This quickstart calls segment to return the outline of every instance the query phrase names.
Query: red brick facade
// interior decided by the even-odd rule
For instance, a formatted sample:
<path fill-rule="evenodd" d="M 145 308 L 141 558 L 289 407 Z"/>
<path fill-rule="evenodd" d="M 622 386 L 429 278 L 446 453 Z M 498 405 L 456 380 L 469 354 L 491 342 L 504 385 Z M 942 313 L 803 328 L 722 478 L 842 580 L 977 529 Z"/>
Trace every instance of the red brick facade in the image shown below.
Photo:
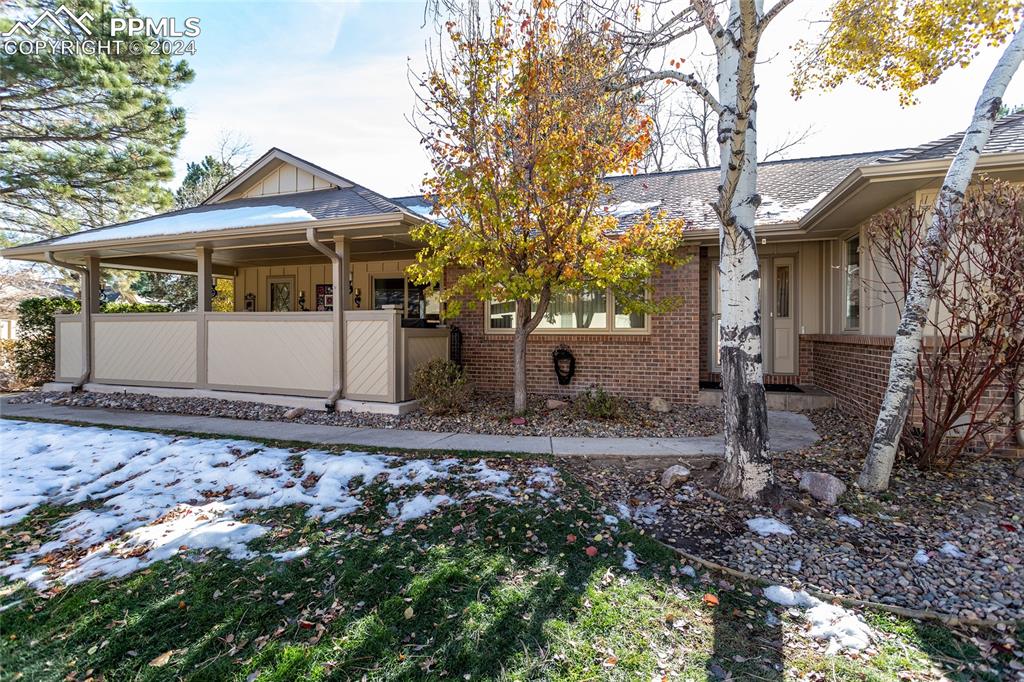
<path fill-rule="evenodd" d="M 887 384 L 893 336 L 830 335 L 801 335 L 800 341 L 801 382 L 812 383 L 836 396 L 838 407 L 848 413 L 870 422 L 875 420 Z M 1001 434 L 1005 439 L 997 453 L 1024 455 L 1024 449 L 1017 445 L 1013 434 L 1007 430 Z M 1012 389 L 1004 384 L 992 388 L 986 398 L 995 404 Z M 1013 411 L 1012 397 L 1003 407 L 1009 416 Z M 913 419 L 920 422 L 920 412 Z"/>
<path fill-rule="evenodd" d="M 695 247 L 687 251 L 693 258 L 681 267 L 665 271 L 652 282 L 657 296 L 681 297 L 682 305 L 667 313 L 652 316 L 649 334 L 532 334 L 528 340 L 528 391 L 551 396 L 573 395 L 596 385 L 616 395 L 643 400 L 658 396 L 674 403 L 697 403 L 699 363 L 698 357 L 700 321 L 698 297 L 700 268 Z M 463 333 L 462 359 L 466 370 L 476 388 L 491 391 L 512 391 L 512 335 L 486 333 L 483 305 L 472 307 L 466 306 L 453 322 Z M 551 355 L 554 348 L 565 345 L 576 357 L 576 374 L 569 386 L 560 386 L 555 377 Z"/>

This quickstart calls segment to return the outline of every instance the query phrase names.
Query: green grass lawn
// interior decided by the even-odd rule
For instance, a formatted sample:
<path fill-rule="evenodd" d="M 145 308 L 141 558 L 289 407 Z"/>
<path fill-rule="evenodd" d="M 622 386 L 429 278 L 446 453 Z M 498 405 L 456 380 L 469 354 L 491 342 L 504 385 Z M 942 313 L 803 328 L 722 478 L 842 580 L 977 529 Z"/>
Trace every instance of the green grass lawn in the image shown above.
<path fill-rule="evenodd" d="M 380 486 L 370 488 L 362 510 L 326 525 L 308 519 L 298 507 L 262 512 L 250 518 L 275 530 L 250 545 L 260 551 L 310 546 L 308 555 L 286 563 L 264 558 L 232 562 L 216 551 L 169 560 L 119 580 L 94 580 L 48 595 L 0 581 L 0 604 L 19 602 L 0 613 L 0 678 L 7 680 L 134 680 L 459 679 L 632 680 L 730 678 L 740 680 L 813 679 L 933 679 L 943 674 L 960 679 L 1001 679 L 999 668 L 981 669 L 978 651 L 944 628 L 876 614 L 865 615 L 884 636 L 874 656 L 827 656 L 801 634 L 801 620 L 760 598 L 753 586 L 726 583 L 714 573 L 691 580 L 677 572 L 683 566 L 672 552 L 626 525 L 609 526 L 587 493 L 569 481 L 558 500 L 511 505 L 489 500 L 450 508 L 382 536 L 386 505 L 399 493 Z M 44 506 L 0 533 L 0 557 L 41 541 L 53 522 L 74 510 Z M 642 566 L 638 572 L 622 568 L 624 546 L 631 546 Z M 707 592 L 718 595 L 718 605 L 704 603 Z M 768 625 L 769 611 L 782 621 Z"/>

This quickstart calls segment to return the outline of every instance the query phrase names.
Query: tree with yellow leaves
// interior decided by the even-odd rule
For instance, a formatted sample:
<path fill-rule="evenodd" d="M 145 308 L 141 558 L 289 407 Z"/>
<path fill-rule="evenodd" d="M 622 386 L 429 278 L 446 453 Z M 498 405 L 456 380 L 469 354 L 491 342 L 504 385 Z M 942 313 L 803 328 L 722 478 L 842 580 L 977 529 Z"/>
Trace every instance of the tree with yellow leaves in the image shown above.
<path fill-rule="evenodd" d="M 880 408 L 872 440 L 858 484 L 868 492 L 887 489 L 900 438 L 913 402 L 918 357 L 934 294 L 931 273 L 937 272 L 946 256 L 950 235 L 948 226 L 956 224 L 970 179 L 1003 104 L 1002 95 L 1024 58 L 1024 4 L 1019 0 L 837 0 L 832 7 L 832 20 L 819 45 L 805 47 L 805 58 L 796 71 L 794 92 L 798 93 L 813 83 L 832 88 L 849 77 L 867 86 L 899 89 L 901 103 L 912 103 L 916 89 L 933 82 L 951 66 L 966 66 L 983 45 L 995 46 L 1010 40 L 983 88 L 970 121 L 938 194 L 928 229 L 919 249 L 894 343 L 887 389 Z"/>
<path fill-rule="evenodd" d="M 441 293 L 449 315 L 456 315 L 463 302 L 514 301 L 514 400 L 517 413 L 527 409 L 526 360 L 527 338 L 542 320 L 554 295 L 609 287 L 627 312 L 658 312 L 676 303 L 647 296 L 649 280 L 663 266 L 677 266 L 683 222 L 648 213 L 622 223 L 609 209 L 608 175 L 635 171 L 650 142 L 650 120 L 640 112 L 641 99 L 632 91 L 606 88 L 606 79 L 614 72 L 621 49 L 606 25 L 592 21 L 586 2 L 554 4 L 551 0 L 526 0 L 520 4 L 497 2 L 481 8 L 475 1 L 453 15 L 441 28 L 441 46 L 431 57 L 428 71 L 419 81 L 419 101 L 415 121 L 434 170 L 423 188 L 437 219 L 413 231 L 413 237 L 425 244 L 409 272 L 418 283 L 446 283 Z"/>

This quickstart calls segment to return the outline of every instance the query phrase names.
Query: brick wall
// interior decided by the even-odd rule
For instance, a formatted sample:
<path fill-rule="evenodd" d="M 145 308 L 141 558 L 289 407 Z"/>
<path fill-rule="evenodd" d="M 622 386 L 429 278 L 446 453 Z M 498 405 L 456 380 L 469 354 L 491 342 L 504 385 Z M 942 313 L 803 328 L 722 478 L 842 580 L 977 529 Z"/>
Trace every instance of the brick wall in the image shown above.
<path fill-rule="evenodd" d="M 528 344 L 527 371 L 528 388 L 530 392 L 554 396 L 575 394 L 597 385 L 616 395 L 644 400 L 658 396 L 675 403 L 695 403 L 697 399 L 699 364 L 699 264 L 695 248 L 690 248 L 691 261 L 681 267 L 663 271 L 652 283 L 657 296 L 681 297 L 683 302 L 678 308 L 667 313 L 652 316 L 650 334 L 531 334 Z M 513 379 L 512 336 L 508 334 L 485 334 L 483 306 L 464 305 L 459 317 L 451 321 L 461 329 L 463 336 L 462 356 L 467 373 L 476 387 L 483 390 L 511 392 Z M 566 345 L 576 357 L 576 374 L 569 386 L 560 386 L 554 374 L 551 354 L 554 349 Z"/>
<path fill-rule="evenodd" d="M 887 385 L 893 336 L 828 335 L 800 335 L 801 377 L 834 395 L 839 408 L 870 423 L 875 421 Z M 1005 439 L 996 452 L 1024 456 L 1024 449 L 1016 444 L 1013 433 L 1005 429 L 1001 436 Z M 1012 388 L 999 384 L 989 389 L 985 399 L 994 404 Z M 1002 408 L 1009 416 L 1013 413 L 1012 397 Z M 916 405 L 911 418 L 920 423 L 920 412 Z"/>

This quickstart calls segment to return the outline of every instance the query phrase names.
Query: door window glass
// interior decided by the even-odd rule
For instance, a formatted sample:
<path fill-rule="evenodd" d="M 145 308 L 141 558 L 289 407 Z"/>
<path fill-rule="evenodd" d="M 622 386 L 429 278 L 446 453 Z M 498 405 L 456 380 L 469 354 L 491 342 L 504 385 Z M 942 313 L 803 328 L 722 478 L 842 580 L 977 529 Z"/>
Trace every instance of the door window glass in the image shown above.
<path fill-rule="evenodd" d="M 776 297 L 775 316 L 787 319 L 790 315 L 790 266 L 786 265 L 776 267 L 775 277 Z"/>

